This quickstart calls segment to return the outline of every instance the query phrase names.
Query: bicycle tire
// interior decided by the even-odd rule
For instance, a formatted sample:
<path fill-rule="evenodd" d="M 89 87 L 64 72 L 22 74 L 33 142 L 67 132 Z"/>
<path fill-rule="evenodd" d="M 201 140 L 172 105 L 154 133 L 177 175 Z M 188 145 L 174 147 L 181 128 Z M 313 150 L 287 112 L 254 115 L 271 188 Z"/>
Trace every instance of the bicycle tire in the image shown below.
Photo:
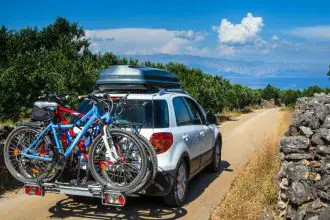
<path fill-rule="evenodd" d="M 130 184 L 124 186 L 112 185 L 108 178 L 106 180 L 107 175 L 104 170 L 101 169 L 102 177 L 98 171 L 96 171 L 100 169 L 96 165 L 95 161 L 96 151 L 98 147 L 103 141 L 102 135 L 99 135 L 94 141 L 89 152 L 89 158 L 88 163 L 90 171 L 95 180 L 100 184 L 106 187 L 106 189 L 115 191 L 123 193 L 132 193 L 137 191 L 139 186 L 145 177 L 147 172 L 147 156 L 145 150 L 137 136 L 131 132 L 121 129 L 117 129 L 111 128 L 113 129 L 108 129 L 109 134 L 113 137 L 121 135 L 126 138 L 129 138 L 138 149 L 141 153 L 141 168 L 140 170 L 134 179 Z M 104 146 L 104 143 L 101 145 Z"/>
<path fill-rule="evenodd" d="M 143 136 L 139 134 L 136 134 L 136 135 L 139 139 L 141 142 L 141 143 L 145 148 L 147 154 L 148 160 L 147 172 L 146 173 L 143 179 L 134 189 L 126 191 L 126 194 L 131 194 L 142 191 L 142 190 L 147 188 L 152 184 L 157 172 L 158 165 L 157 156 L 154 148 L 147 139 Z"/>
<path fill-rule="evenodd" d="M 139 138 L 139 139 L 144 146 L 148 157 L 148 169 L 147 173 L 144 178 L 141 182 L 134 190 L 134 192 L 135 192 L 148 188 L 153 182 L 156 176 L 158 168 L 158 162 L 157 155 L 155 149 L 148 140 L 148 139 L 139 133 L 132 132 Z M 116 128 L 122 129 L 126 129 L 127 127 L 122 128 L 120 126 Z"/>
<path fill-rule="evenodd" d="M 158 165 L 157 155 L 155 149 L 151 144 L 143 135 L 139 134 L 137 134 L 137 136 L 140 140 L 144 146 L 148 155 L 149 161 L 148 167 L 150 171 L 150 173 L 148 177 L 147 174 L 145 180 L 141 182 L 141 185 L 138 190 L 147 188 L 152 184 L 154 179 L 155 179 L 157 173 Z"/>
<path fill-rule="evenodd" d="M 5 142 L 4 149 L 4 160 L 7 168 L 14 178 L 21 182 L 26 183 L 36 183 L 44 181 L 52 181 L 56 174 L 52 177 L 51 178 L 47 178 L 52 170 L 53 166 L 53 163 L 48 163 L 46 167 L 46 172 L 43 173 L 36 177 L 32 177 L 30 173 L 24 169 L 23 169 L 21 161 L 18 161 L 19 171 L 15 168 L 11 161 L 10 156 L 10 145 L 12 144 L 13 138 L 20 133 L 22 133 L 25 131 L 31 131 L 37 133 L 35 134 L 39 134 L 41 132 L 37 129 L 25 126 L 22 126 L 15 128 L 8 136 Z M 49 137 L 45 137 L 48 142 L 49 140 L 50 142 Z"/>

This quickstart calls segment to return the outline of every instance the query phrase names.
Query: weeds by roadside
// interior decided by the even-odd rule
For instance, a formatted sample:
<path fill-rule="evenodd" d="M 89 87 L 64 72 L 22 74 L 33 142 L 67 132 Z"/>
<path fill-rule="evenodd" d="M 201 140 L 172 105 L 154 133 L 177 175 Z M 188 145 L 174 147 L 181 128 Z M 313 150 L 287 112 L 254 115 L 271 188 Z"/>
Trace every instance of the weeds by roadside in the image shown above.
<path fill-rule="evenodd" d="M 10 120 L 4 120 L 0 122 L 0 127 L 8 126 L 12 127 L 16 127 L 16 123 L 14 121 Z"/>
<path fill-rule="evenodd" d="M 19 122 L 26 122 L 32 120 L 28 117 L 24 117 L 14 121 L 14 120 L 7 119 L 0 121 L 0 127 L 8 126 L 12 127 L 16 127 L 18 125 L 15 125 Z"/>
<path fill-rule="evenodd" d="M 225 112 L 219 116 L 220 123 L 222 123 L 226 121 L 229 121 L 242 115 L 242 113 L 237 111 L 232 111 L 234 112 Z"/>
<path fill-rule="evenodd" d="M 292 112 L 294 111 L 295 106 L 284 106 L 280 108 L 280 111 L 285 112 L 285 111 Z"/>
<path fill-rule="evenodd" d="M 239 172 L 232 185 L 230 190 L 225 198 L 221 203 L 214 211 L 211 218 L 212 219 L 259 219 L 265 214 L 275 216 L 275 209 L 277 198 L 277 185 L 274 177 L 280 167 L 279 142 L 280 138 L 287 128 L 291 120 L 291 111 L 281 111 L 278 129 L 273 131 L 269 138 L 264 143 L 260 150 L 253 155 L 249 161 Z"/>
<path fill-rule="evenodd" d="M 247 114 L 253 112 L 254 112 L 254 108 L 250 107 L 246 107 L 238 111 L 226 111 L 219 116 L 219 119 L 221 123 L 223 122 L 232 120 L 242 115 L 243 114 Z"/>

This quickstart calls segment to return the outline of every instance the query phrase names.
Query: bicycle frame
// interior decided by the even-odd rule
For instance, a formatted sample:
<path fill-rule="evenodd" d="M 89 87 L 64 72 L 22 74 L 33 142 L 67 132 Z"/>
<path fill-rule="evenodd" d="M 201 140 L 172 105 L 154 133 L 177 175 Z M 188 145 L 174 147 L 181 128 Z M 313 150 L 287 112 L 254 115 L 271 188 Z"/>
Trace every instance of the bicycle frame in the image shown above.
<path fill-rule="evenodd" d="M 68 158 L 71 153 L 81 139 L 87 132 L 90 127 L 95 121 L 99 121 L 106 118 L 106 122 L 109 123 L 112 121 L 108 112 L 103 115 L 101 115 L 98 108 L 94 105 L 90 111 L 86 113 L 83 117 L 76 122 L 77 127 L 82 123 L 83 123 L 87 120 L 81 131 L 74 139 L 70 145 L 65 151 L 60 143 L 59 139 L 57 135 L 57 130 L 62 129 L 66 130 L 71 129 L 76 125 L 72 124 L 66 124 L 58 125 L 51 121 L 50 122 L 46 129 L 43 130 L 41 134 L 37 137 L 29 147 L 24 150 L 23 155 L 31 159 L 35 159 L 45 161 L 52 161 L 53 158 L 46 155 L 40 156 L 34 155 L 29 153 L 32 149 L 34 154 L 37 147 L 39 145 L 42 137 L 46 133 L 51 131 L 53 135 L 55 142 L 55 147 L 58 152 L 59 153 L 65 157 L 63 158 Z M 49 110 L 55 110 L 54 108 Z M 81 113 L 76 113 L 79 114 Z"/>

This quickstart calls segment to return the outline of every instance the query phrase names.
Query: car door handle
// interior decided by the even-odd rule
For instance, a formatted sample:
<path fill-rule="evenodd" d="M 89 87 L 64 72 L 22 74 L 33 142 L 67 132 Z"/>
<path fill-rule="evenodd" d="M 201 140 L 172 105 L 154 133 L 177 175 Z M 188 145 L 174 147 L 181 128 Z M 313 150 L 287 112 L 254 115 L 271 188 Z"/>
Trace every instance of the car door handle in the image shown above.
<path fill-rule="evenodd" d="M 185 136 L 184 134 L 182 138 L 184 139 L 182 140 L 188 141 L 189 140 L 189 136 L 185 134 Z"/>
<path fill-rule="evenodd" d="M 200 134 L 200 136 L 204 137 L 206 135 L 205 131 L 201 131 Z"/>

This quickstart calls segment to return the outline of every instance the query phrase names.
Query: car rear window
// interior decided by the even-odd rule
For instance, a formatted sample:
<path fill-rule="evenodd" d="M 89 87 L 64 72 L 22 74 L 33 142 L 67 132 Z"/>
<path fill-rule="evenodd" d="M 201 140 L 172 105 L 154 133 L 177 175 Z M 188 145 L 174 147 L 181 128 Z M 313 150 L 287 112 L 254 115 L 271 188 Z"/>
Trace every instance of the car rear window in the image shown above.
<path fill-rule="evenodd" d="M 165 128 L 169 127 L 169 116 L 167 102 L 164 100 L 153 100 L 154 106 L 152 106 L 152 100 L 135 100 L 130 99 L 125 101 L 122 105 L 123 108 L 121 113 L 116 119 L 117 122 L 125 122 L 142 123 L 144 128 Z M 154 126 L 153 122 L 152 118 L 154 118 Z M 121 111 L 120 109 L 117 111 Z"/>
<path fill-rule="evenodd" d="M 154 107 L 152 107 L 152 100 L 137 100 L 127 99 L 122 104 L 122 109 L 117 107 L 117 112 L 113 112 L 113 114 L 118 114 L 121 110 L 121 112 L 116 118 L 116 122 L 124 122 L 139 123 L 143 124 L 143 128 L 169 128 L 169 116 L 167 102 L 164 100 L 154 100 Z M 92 104 L 88 100 L 84 100 L 78 107 L 78 112 L 82 113 L 86 113 L 92 108 Z M 73 120 L 71 122 L 78 120 L 78 116 L 74 116 Z M 153 116 L 155 118 L 153 127 Z M 101 110 L 103 108 L 100 106 Z"/>

